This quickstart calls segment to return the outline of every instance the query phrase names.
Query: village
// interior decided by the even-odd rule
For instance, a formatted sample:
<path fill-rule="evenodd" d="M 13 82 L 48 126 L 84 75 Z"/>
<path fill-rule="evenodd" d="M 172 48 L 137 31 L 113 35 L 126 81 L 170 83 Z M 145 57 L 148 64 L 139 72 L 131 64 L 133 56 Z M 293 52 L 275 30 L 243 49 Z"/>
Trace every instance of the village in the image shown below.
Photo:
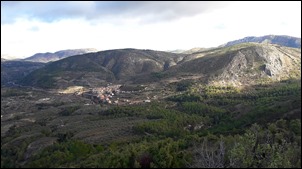
<path fill-rule="evenodd" d="M 146 103 L 150 103 L 151 101 L 149 97 L 147 97 L 144 99 L 141 98 L 139 99 L 135 97 L 134 96 L 143 91 L 141 90 L 145 90 L 146 89 L 138 90 L 123 90 L 121 89 L 122 85 L 117 85 L 107 84 L 107 86 L 106 87 L 102 87 L 90 88 L 88 90 L 84 90 L 83 88 L 74 92 L 75 95 L 84 97 L 92 100 L 94 104 L 109 104 L 124 105 L 129 104 Z"/>
<path fill-rule="evenodd" d="M 164 85 L 158 84 L 139 85 L 127 84 L 115 84 L 109 83 L 101 86 L 98 86 L 87 88 L 83 86 L 70 86 L 64 89 L 54 92 L 61 94 L 70 94 L 78 97 L 82 97 L 90 100 L 91 102 L 84 104 L 87 105 L 93 104 L 108 105 L 120 105 L 147 104 L 153 102 L 160 102 L 160 100 L 169 96 L 173 95 L 173 91 L 171 89 L 167 89 L 168 87 Z"/>

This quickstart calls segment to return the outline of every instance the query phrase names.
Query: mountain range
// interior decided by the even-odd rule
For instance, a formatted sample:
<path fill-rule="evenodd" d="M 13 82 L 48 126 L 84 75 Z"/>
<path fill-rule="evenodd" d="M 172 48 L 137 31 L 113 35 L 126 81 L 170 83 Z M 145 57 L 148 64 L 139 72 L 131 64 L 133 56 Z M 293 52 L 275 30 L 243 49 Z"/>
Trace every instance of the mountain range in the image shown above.
<path fill-rule="evenodd" d="M 187 51 L 177 51 L 169 52 L 128 48 L 102 51 L 76 55 L 45 63 L 22 60 L 9 60 L 1 58 L 1 168 L 78 168 L 82 167 L 93 168 L 200 168 L 301 168 L 301 48 L 295 48 L 277 44 L 252 42 L 241 42 L 237 44 L 212 48 L 194 48 Z"/>
<path fill-rule="evenodd" d="M 36 62 L 40 62 L 47 63 L 45 62 L 55 61 L 68 57 L 76 55 L 86 54 L 85 53 L 97 52 L 97 49 L 91 48 L 86 48 L 84 49 L 75 49 L 61 50 L 54 53 L 49 52 L 45 53 L 38 53 L 34 55 L 24 59 L 26 61 Z"/>
<path fill-rule="evenodd" d="M 154 77 L 155 73 L 160 76 L 160 80 L 179 77 L 183 77 L 187 75 L 196 77 L 205 83 L 212 83 L 222 85 L 247 85 L 254 84 L 261 79 L 276 81 L 289 78 L 301 78 L 301 49 L 296 48 L 292 48 L 271 44 L 247 43 L 243 43 L 228 47 L 222 47 L 189 54 L 180 54 L 149 50 L 127 49 L 111 50 L 79 55 L 63 59 L 59 61 L 48 64 L 46 66 L 31 73 L 22 80 L 22 84 L 44 87 L 64 87 L 72 85 L 97 86 L 99 84 L 110 82 L 124 82 L 129 81 L 133 83 L 142 82 L 147 82 L 158 79 Z"/>
<path fill-rule="evenodd" d="M 143 74 L 148 74 L 154 72 L 160 72 L 165 70 L 181 61 L 186 55 L 184 54 L 177 54 L 173 53 L 149 50 L 125 49 L 120 49 L 116 50 L 111 50 L 85 54 L 66 58 L 49 64 L 42 68 L 33 72 L 22 81 L 24 83 L 28 85 L 39 85 L 48 84 L 53 81 L 61 85 L 63 84 L 68 85 L 71 83 L 75 83 L 80 85 L 97 84 L 108 81 L 112 82 L 115 81 L 120 81 L 130 79 L 131 77 Z"/>
<path fill-rule="evenodd" d="M 262 36 L 258 37 L 252 36 L 246 37 L 241 39 L 228 42 L 227 43 L 220 46 L 221 47 L 231 46 L 237 44 L 249 42 L 265 43 L 276 44 L 283 46 L 291 47 L 296 48 L 301 48 L 301 38 L 294 37 L 282 35 L 265 35 L 267 36 Z"/>
<path fill-rule="evenodd" d="M 1 62 L 4 58 L 4 60 L 14 60 L 19 59 L 19 58 L 13 55 L 5 54 L 1 54 Z"/>
<path fill-rule="evenodd" d="M 193 77 L 205 83 L 212 83 L 222 85 L 247 85 L 256 83 L 263 79 L 276 81 L 288 78 L 301 78 L 301 49 L 298 44 L 302 39 L 286 36 L 276 36 L 270 35 L 261 37 L 247 37 L 240 40 L 230 42 L 215 48 L 194 48 L 190 50 L 176 53 L 150 50 L 130 49 L 121 49 L 102 51 L 97 52 L 93 49 L 75 50 L 64 50 L 53 53 L 37 54 L 33 56 L 17 62 L 10 62 L 1 59 L 1 85 L 9 81 L 17 81 L 25 85 L 31 85 L 41 87 L 53 87 L 60 88 L 72 85 L 95 86 L 109 82 L 130 83 L 143 83 L 161 80 L 178 79 L 185 78 L 189 79 Z M 41 62 L 48 62 L 48 64 L 36 64 L 32 61 Z M 20 62 L 25 62 L 24 66 L 20 67 Z M 83 54 L 81 53 L 92 51 L 94 52 Z M 75 56 L 69 57 L 67 56 L 75 54 Z M 28 64 L 29 60 L 33 64 Z M 285 47 L 290 45 L 291 43 L 291 47 Z M 82 54 L 76 54 L 77 52 Z M 58 60 L 50 62 L 52 60 Z"/>

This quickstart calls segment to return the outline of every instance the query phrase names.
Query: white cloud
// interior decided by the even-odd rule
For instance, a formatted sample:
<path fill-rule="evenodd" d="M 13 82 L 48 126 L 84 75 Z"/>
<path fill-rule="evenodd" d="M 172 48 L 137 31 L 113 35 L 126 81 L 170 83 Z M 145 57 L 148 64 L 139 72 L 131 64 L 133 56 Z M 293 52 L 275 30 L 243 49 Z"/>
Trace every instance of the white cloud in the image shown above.
<path fill-rule="evenodd" d="M 123 17 L 123 15 L 115 15 L 110 19 L 95 21 L 88 20 L 84 17 L 70 18 L 65 18 L 50 22 L 46 22 L 35 19 L 16 19 L 13 23 L 1 25 L 1 54 L 8 54 L 23 57 L 28 57 L 39 52 L 53 52 L 65 49 L 88 48 L 95 48 L 103 50 L 121 48 L 132 48 L 162 50 L 185 49 L 189 49 L 195 47 L 212 47 L 217 46 L 229 41 L 249 36 L 261 36 L 269 34 L 286 35 L 301 37 L 301 2 L 233 2 L 224 7 L 220 7 L 216 9 L 212 7 L 208 12 L 196 13 L 175 19 L 166 20 L 159 22 L 155 21 L 156 16 L 145 15 L 133 17 Z M 151 7 L 146 8 L 151 11 Z"/>

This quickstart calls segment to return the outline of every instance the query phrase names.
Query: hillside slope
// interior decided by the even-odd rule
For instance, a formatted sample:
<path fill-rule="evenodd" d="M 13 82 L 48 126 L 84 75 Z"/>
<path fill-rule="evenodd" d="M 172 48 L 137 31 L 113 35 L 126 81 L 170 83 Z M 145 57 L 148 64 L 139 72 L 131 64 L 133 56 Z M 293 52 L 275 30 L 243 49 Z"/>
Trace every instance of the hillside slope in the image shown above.
<path fill-rule="evenodd" d="M 31 72 L 37 69 L 42 68 L 45 64 L 46 63 L 31 62 L 18 60 L 14 60 L 10 61 L 11 60 L 5 60 L 1 59 L 1 85 L 7 85 L 8 82 L 16 82 L 20 80 L 30 73 Z"/>
<path fill-rule="evenodd" d="M 292 36 L 278 35 L 265 35 L 267 36 L 262 36 L 258 37 L 252 36 L 246 37 L 241 39 L 228 42 L 226 44 L 219 46 L 221 47 L 225 47 L 234 45 L 242 43 L 252 42 L 263 43 L 277 44 L 283 46 L 297 48 L 301 48 L 301 38 L 291 37 Z"/>
<path fill-rule="evenodd" d="M 111 50 L 75 56 L 51 63 L 43 68 L 35 71 L 30 74 L 22 80 L 22 84 L 46 87 L 61 87 L 73 85 L 95 86 L 112 82 L 124 83 L 128 81 L 135 83 L 145 83 L 174 78 L 182 79 L 183 76 L 189 76 L 185 79 L 196 78 L 206 83 L 225 85 L 233 85 L 238 86 L 255 84 L 264 81 L 278 81 L 290 78 L 301 78 L 301 49 L 291 48 L 270 44 L 248 43 L 244 43 L 228 47 L 223 47 L 205 50 L 191 54 L 179 54 L 148 50 L 126 49 Z"/>
<path fill-rule="evenodd" d="M 48 53 L 38 53 L 30 57 L 24 59 L 25 61 L 40 62 L 47 63 L 45 62 L 55 61 L 68 57 L 72 56 L 77 55 L 94 52 L 97 52 L 97 50 L 92 48 L 88 48 L 86 49 L 77 49 L 61 50 L 54 53 L 46 52 Z"/>
<path fill-rule="evenodd" d="M 186 56 L 192 58 L 187 61 L 182 63 L 164 72 L 170 76 L 179 76 L 183 74 L 195 74 L 205 76 L 207 82 L 212 83 L 240 85 L 254 84 L 264 79 L 267 80 L 271 80 L 275 81 L 290 78 L 301 78 L 301 49 L 291 48 L 276 45 L 252 43 L 243 43 L 245 44 L 240 44 L 229 47 L 218 48 Z"/>
<path fill-rule="evenodd" d="M 43 68 L 33 72 L 22 81 L 23 84 L 41 86 L 47 87 L 56 86 L 58 87 L 72 84 L 92 86 L 102 83 L 110 82 L 129 79 L 134 76 L 142 74 L 147 74 L 153 72 L 159 72 L 165 70 L 181 61 L 186 55 L 182 54 L 176 54 L 172 53 L 148 50 L 126 49 L 120 49 L 116 50 L 111 50 L 74 56 L 51 63 Z"/>

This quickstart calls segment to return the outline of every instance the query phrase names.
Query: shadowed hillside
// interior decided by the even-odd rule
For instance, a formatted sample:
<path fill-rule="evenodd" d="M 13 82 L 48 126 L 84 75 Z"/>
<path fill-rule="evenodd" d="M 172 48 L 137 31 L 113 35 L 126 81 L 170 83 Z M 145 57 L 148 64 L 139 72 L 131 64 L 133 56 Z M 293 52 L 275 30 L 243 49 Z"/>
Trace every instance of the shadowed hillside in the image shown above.
<path fill-rule="evenodd" d="M 7 85 L 8 82 L 17 82 L 17 81 L 22 79 L 23 78 L 27 75 L 34 70 L 38 69 L 44 66 L 46 64 L 44 63 L 33 62 L 23 61 L 12 61 L 4 59 L 1 59 L 1 85 Z"/>
<path fill-rule="evenodd" d="M 120 80 L 125 80 L 137 75 L 163 71 L 176 64 L 184 58 L 185 54 L 176 54 L 172 53 L 148 50 L 124 49 L 120 49 L 118 50 L 111 50 L 75 56 L 60 60 L 61 61 L 54 62 L 41 69 L 35 71 L 25 78 L 21 83 L 28 85 L 34 85 L 42 87 L 50 87 L 74 84 L 93 86 L 94 84 L 110 82 Z"/>

